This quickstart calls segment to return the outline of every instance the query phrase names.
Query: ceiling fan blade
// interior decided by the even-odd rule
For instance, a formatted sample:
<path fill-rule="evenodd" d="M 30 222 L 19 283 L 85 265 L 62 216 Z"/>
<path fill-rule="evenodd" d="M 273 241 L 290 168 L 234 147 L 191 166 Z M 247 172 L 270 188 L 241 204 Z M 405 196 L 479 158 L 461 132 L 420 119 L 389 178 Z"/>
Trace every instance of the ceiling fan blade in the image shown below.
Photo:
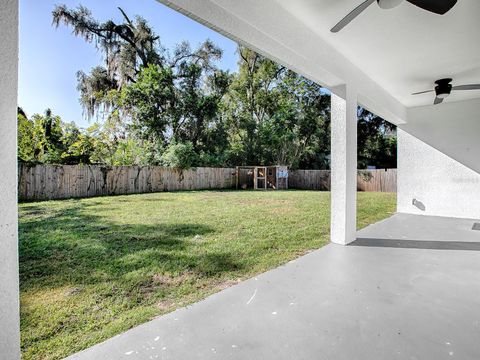
<path fill-rule="evenodd" d="M 480 90 L 480 84 L 471 84 L 467 85 L 461 85 L 452 87 L 452 90 Z"/>
<path fill-rule="evenodd" d="M 434 105 L 436 105 L 442 103 L 444 99 L 442 98 L 436 97 L 434 101 Z"/>
<path fill-rule="evenodd" d="M 433 90 L 428 90 L 424 91 L 413 93 L 410 95 L 417 95 L 427 93 L 435 91 Z"/>
<path fill-rule="evenodd" d="M 358 6 L 353 10 L 339 22 L 330 30 L 331 32 L 335 33 L 341 30 L 360 14 L 369 6 L 377 0 L 366 0 Z"/>
<path fill-rule="evenodd" d="M 410 3 L 419 7 L 423 9 L 437 14 L 442 15 L 449 11 L 457 2 L 457 0 L 406 0 Z"/>

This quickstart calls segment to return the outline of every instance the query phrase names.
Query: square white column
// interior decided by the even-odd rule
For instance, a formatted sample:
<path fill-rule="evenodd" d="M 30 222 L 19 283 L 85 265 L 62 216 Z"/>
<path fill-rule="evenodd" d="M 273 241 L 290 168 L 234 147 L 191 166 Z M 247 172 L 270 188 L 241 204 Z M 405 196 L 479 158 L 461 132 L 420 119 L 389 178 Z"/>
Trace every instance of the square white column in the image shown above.
<path fill-rule="evenodd" d="M 347 85 L 339 92 L 345 94 L 344 98 L 337 95 L 332 92 L 331 97 L 331 241 L 338 244 L 347 245 L 356 239 L 356 201 L 357 179 L 357 94 L 354 88 Z"/>
<path fill-rule="evenodd" d="M 2 38 L 0 56 L 0 190 L 0 359 L 20 360 L 19 302 L 18 238 L 17 209 L 17 110 L 18 66 L 18 0 L 4 0 L 1 5 L 0 18 L 0 31 Z"/>

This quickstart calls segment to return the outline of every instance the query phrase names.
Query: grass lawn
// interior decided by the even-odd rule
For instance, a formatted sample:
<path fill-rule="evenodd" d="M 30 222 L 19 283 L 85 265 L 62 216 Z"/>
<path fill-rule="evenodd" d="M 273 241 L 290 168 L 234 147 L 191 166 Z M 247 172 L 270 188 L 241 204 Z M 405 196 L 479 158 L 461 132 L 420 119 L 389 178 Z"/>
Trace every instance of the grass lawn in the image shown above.
<path fill-rule="evenodd" d="M 277 266 L 326 244 L 329 238 L 330 194 L 326 192 L 297 191 L 264 192 L 242 191 L 197 191 L 191 192 L 161 193 L 20 204 L 20 242 L 21 322 L 23 359 L 58 359 L 97 343 L 164 313 L 197 301 L 237 282 Z M 395 195 L 382 193 L 358 193 L 358 225 L 362 227 L 391 215 L 395 210 Z"/>

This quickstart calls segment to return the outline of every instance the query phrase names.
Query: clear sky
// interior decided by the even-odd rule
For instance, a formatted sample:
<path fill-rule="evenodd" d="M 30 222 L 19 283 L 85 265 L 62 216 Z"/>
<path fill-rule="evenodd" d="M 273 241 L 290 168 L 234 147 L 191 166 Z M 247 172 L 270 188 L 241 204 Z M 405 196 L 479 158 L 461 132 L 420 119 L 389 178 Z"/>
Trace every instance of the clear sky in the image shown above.
<path fill-rule="evenodd" d="M 166 48 L 171 48 L 175 44 L 187 39 L 193 47 L 208 38 L 224 50 L 223 59 L 219 65 L 224 69 L 235 71 L 237 67 L 236 43 L 153 0 L 66 0 L 62 1 L 42 0 L 20 0 L 20 44 L 19 79 L 19 104 L 30 117 L 35 113 L 42 113 L 46 108 L 50 108 L 66 122 L 75 121 L 80 127 L 86 127 L 90 123 L 83 117 L 81 107 L 78 100 L 79 95 L 76 89 L 76 71 L 81 70 L 88 72 L 94 65 L 103 64 L 101 54 L 96 50 L 94 45 L 72 35 L 71 29 L 61 25 L 58 29 L 52 26 L 51 12 L 56 4 L 65 4 L 69 7 L 77 7 L 80 3 L 90 9 L 94 17 L 102 21 L 109 19 L 120 22 L 122 18 L 117 8 L 119 6 L 123 8 L 129 16 L 140 15 L 150 23 Z"/>

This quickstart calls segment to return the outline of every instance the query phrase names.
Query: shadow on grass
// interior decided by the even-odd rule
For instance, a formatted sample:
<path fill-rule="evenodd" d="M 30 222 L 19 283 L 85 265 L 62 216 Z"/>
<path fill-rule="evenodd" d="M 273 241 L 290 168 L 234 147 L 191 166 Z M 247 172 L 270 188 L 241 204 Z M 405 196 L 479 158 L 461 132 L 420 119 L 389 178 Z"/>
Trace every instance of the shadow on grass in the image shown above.
<path fill-rule="evenodd" d="M 197 239 L 214 232 L 212 228 L 202 224 L 193 223 L 163 224 L 121 224 L 110 222 L 101 216 L 93 214 L 91 207 L 100 203 L 78 201 L 61 210 L 36 205 L 28 206 L 21 211 L 20 240 L 20 277 L 22 289 L 64 286 L 77 286 L 107 282 L 117 282 L 128 288 L 140 285 L 156 273 L 181 274 L 187 272 L 199 277 L 217 277 L 222 273 L 241 269 L 242 265 L 229 252 L 208 250 L 208 246 L 203 246 Z"/>

